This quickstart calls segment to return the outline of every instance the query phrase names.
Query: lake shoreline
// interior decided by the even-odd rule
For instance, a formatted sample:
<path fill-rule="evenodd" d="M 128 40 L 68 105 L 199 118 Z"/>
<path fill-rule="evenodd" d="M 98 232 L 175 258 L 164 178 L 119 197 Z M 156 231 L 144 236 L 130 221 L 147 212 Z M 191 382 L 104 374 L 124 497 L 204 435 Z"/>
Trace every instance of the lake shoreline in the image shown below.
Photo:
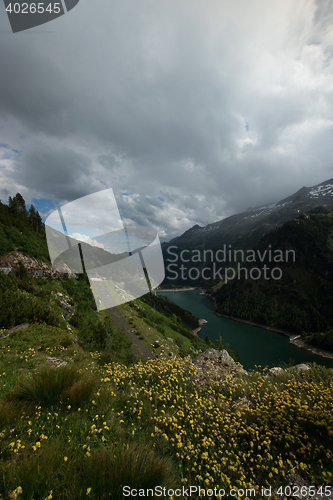
<path fill-rule="evenodd" d="M 201 288 L 195 287 L 191 287 L 187 288 L 171 289 L 155 289 L 155 294 L 163 292 L 179 292 L 195 290 L 199 289 Z"/>
<path fill-rule="evenodd" d="M 215 315 L 238 322 L 244 323 L 253 326 L 265 329 L 266 330 L 271 331 L 282 334 L 288 337 L 290 342 L 300 348 L 305 349 L 314 354 L 318 355 L 327 359 L 333 359 L 333 353 L 329 351 L 312 346 L 302 339 L 300 335 L 280 329 L 249 321 L 221 314 L 217 312 L 217 306 L 215 298 L 210 294 L 201 289 L 201 293 L 209 297 L 213 300 L 215 309 Z"/>
<path fill-rule="evenodd" d="M 201 330 L 203 324 L 208 323 L 208 321 L 204 319 L 200 319 L 198 320 L 199 322 L 199 327 L 195 328 L 197 329 L 192 330 L 193 334 L 197 336 L 198 336 L 198 334 Z"/>
<path fill-rule="evenodd" d="M 155 292 L 156 296 L 158 293 L 169 292 L 180 292 L 196 290 L 201 290 L 202 292 L 204 291 L 197 287 L 188 287 L 190 288 L 176 289 L 156 289 Z M 198 334 L 201 330 L 203 324 L 207 323 L 207 320 L 198 318 L 198 322 L 199 326 L 193 330 L 192 331 L 193 334 L 197 336 L 198 336 Z"/>
<path fill-rule="evenodd" d="M 217 306 L 215 298 L 200 287 L 192 287 L 190 288 L 176 289 L 156 290 L 156 292 L 177 292 L 195 290 L 200 290 L 201 295 L 205 295 L 211 298 L 214 304 L 215 312 L 216 315 L 234 321 L 263 329 L 281 334 L 288 337 L 290 342 L 297 347 L 307 350 L 313 354 L 317 355 L 326 359 L 333 359 L 333 353 L 329 351 L 312 346 L 304 341 L 299 334 L 296 334 L 288 331 L 249 321 L 221 314 L 217 310 Z M 197 329 L 193 330 L 193 333 L 196 335 L 200 332 L 202 323 L 203 324 L 208 321 L 199 319 L 200 325 Z"/>

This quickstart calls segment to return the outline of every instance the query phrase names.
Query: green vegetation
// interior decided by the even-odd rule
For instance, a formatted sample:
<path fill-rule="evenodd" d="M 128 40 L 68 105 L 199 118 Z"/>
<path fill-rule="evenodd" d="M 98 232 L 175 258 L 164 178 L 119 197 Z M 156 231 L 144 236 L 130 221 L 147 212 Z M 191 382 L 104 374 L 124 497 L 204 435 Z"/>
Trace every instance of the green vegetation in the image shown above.
<path fill-rule="evenodd" d="M 176 320 L 179 324 L 187 329 L 196 329 L 198 326 L 198 319 L 194 316 L 188 311 L 184 310 L 166 298 L 160 295 L 147 294 L 147 295 L 143 297 L 143 300 L 155 310 L 166 316 L 175 320 L 176 315 Z"/>
<path fill-rule="evenodd" d="M 18 340 L 10 336 L 0 341 L 0 498 L 21 498 L 25 500 L 64 499 L 123 499 L 123 484 L 133 488 L 153 488 L 160 485 L 170 488 L 192 485 L 204 488 L 255 488 L 257 498 L 261 498 L 260 487 L 284 485 L 289 471 L 298 473 L 318 485 L 332 483 L 333 419 L 331 409 L 333 393 L 332 371 L 316 365 L 301 374 L 286 372 L 279 377 L 269 377 L 265 369 L 223 380 L 213 378 L 207 387 L 193 382 L 196 369 L 189 358 L 177 358 L 140 362 L 130 365 L 114 362 L 102 364 L 100 351 L 89 352 L 75 345 L 64 347 L 59 343 L 49 348 L 55 331 L 47 329 L 33 348 L 28 335 L 17 351 Z M 68 364 L 59 368 L 45 366 L 45 360 L 50 356 L 59 358 Z"/>
<path fill-rule="evenodd" d="M 27 322 L 36 325 L 31 327 L 34 332 L 28 331 L 35 337 L 37 325 L 44 324 L 43 328 L 58 327 L 68 337 L 67 324 L 70 324 L 81 345 L 87 348 L 97 348 L 104 349 L 111 344 L 117 344 L 119 356 L 127 360 L 132 357 L 129 341 L 114 327 L 110 317 L 100 317 L 97 312 L 94 300 L 86 276 L 81 274 L 77 279 L 65 277 L 61 279 L 45 278 L 29 278 L 25 276 L 21 279 L 12 273 L 6 275 L 0 272 L 0 308 L 1 328 L 8 329 L 19 324 Z M 74 312 L 71 316 L 62 306 L 55 293 L 61 293 L 73 306 Z M 20 332 L 21 336 L 25 334 Z"/>
<path fill-rule="evenodd" d="M 8 329 L 22 323 L 43 324 L 43 328 L 50 327 L 61 328 L 68 336 L 67 327 L 71 328 L 80 345 L 87 349 L 99 349 L 104 352 L 103 358 L 132 363 L 137 360 L 125 333 L 117 328 L 107 311 L 98 314 L 87 276 L 83 274 L 75 278 L 65 275 L 57 280 L 51 277 L 35 278 L 29 277 L 23 264 L 19 262 L 18 272 L 6 275 L 0 271 L 0 327 Z M 120 309 L 125 318 L 129 317 L 129 322 L 134 323 L 133 317 L 138 315 L 136 333 L 149 349 L 154 341 L 164 339 L 171 349 L 171 342 L 174 341 L 172 352 L 184 356 L 204 347 L 204 342 L 194 335 L 191 330 L 198 327 L 198 320 L 194 316 L 161 297 L 154 297 L 149 295 L 129 305 L 125 305 Z M 0 204 L 0 211 L 7 236 L 14 227 L 18 239 L 7 238 L 7 248 L 24 251 L 29 251 L 30 256 L 48 258 L 44 226 L 40 222 L 40 217 L 33 207 L 27 212 L 22 196 L 18 193 L 14 198 L 9 200 L 9 206 Z M 72 310 L 71 315 L 61 302 L 59 295 L 65 299 Z M 168 335 L 173 341 L 166 340 Z"/>
<path fill-rule="evenodd" d="M 323 214 L 302 215 L 266 236 L 260 243 L 258 247 L 262 252 L 271 245 L 272 249 L 293 249 L 296 253 L 295 262 L 270 263 L 266 258 L 262 264 L 255 263 L 255 267 L 266 265 L 270 268 L 276 266 L 280 267 L 283 273 L 282 278 L 277 280 L 262 278 L 258 280 L 245 279 L 243 273 L 240 279 L 231 281 L 215 290 L 213 294 L 216 300 L 218 312 L 225 315 L 247 320 L 301 334 L 308 342 L 323 348 L 333 350 L 333 307 L 332 303 L 333 289 L 333 257 L 331 247 L 331 238 L 333 234 L 333 217 L 331 212 Z M 250 271 L 250 264 L 243 264 Z"/>
<path fill-rule="evenodd" d="M 158 359 L 145 361 L 136 358 L 125 333 L 116 326 L 108 311 L 97 312 L 86 275 L 58 278 L 30 278 L 21 263 L 16 275 L 0 273 L 0 499 L 45 500 L 124 499 L 123 485 L 139 490 L 161 486 L 170 489 L 192 486 L 223 489 L 254 488 L 257 498 L 261 498 L 260 487 L 283 485 L 289 472 L 295 472 L 320 485 L 331 484 L 333 472 L 332 370 L 314 364 L 307 372 L 286 372 L 277 377 L 268 376 L 267 369 L 220 378 L 214 374 L 208 384 L 198 382 L 199 371 L 192 359 L 212 344 L 197 337 L 191 331 L 199 325 L 194 317 L 163 297 L 148 295 L 117 308 L 135 333 L 154 353 Z M 27 216 L 22 200 L 17 196 L 14 219 L 16 224 Z M 27 225 L 27 236 L 31 243 L 42 234 L 42 228 Z M 24 322 L 31 324 L 26 328 L 10 332 L 10 328 Z M 217 348 L 229 349 L 220 336 Z"/>
<path fill-rule="evenodd" d="M 91 376 L 87 376 L 83 377 L 77 367 L 69 365 L 65 365 L 55 369 L 45 366 L 40 369 L 37 373 L 33 373 L 30 378 L 25 379 L 18 382 L 11 395 L 12 401 L 24 401 L 32 403 L 39 404 L 43 407 L 55 406 L 58 404 L 69 404 L 75 408 L 79 407 L 90 399 L 96 385 L 97 379 Z"/>
<path fill-rule="evenodd" d="M 45 261 L 49 261 L 49 256 L 46 242 L 44 225 L 39 214 L 32 205 L 28 211 L 26 208 L 25 202 L 19 192 L 15 197 L 9 199 L 9 204 L 6 205 L 0 202 L 0 255 L 5 254 L 15 249 L 31 256 Z"/>

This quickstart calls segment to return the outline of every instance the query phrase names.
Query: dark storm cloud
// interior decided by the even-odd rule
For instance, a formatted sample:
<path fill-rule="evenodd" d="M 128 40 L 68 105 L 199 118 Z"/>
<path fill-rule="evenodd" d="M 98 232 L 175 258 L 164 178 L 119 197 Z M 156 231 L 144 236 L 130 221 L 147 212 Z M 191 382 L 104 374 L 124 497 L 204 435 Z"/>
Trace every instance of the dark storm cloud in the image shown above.
<path fill-rule="evenodd" d="M 195 223 L 203 225 L 252 206 L 281 199 L 304 185 L 316 184 L 332 176 L 332 84 L 332 2 L 324 0 L 281 0 L 278 5 L 265 3 L 261 0 L 228 2 L 185 0 L 163 0 L 157 3 L 151 0 L 114 2 L 100 0 L 95 3 L 83 1 L 70 13 L 51 23 L 55 33 L 1 35 L 0 52 L 1 73 L 0 86 L 0 142 L 17 151 L 12 157 L 1 161 L 4 188 L 13 194 L 19 189 L 26 197 L 68 201 L 111 186 L 114 190 L 122 216 L 126 221 L 155 226 L 163 236 L 179 234 Z M 0 3 L 0 31 L 6 31 L 6 20 Z"/>
<path fill-rule="evenodd" d="M 90 168 L 90 164 L 87 158 L 81 154 L 75 152 L 64 147 L 59 144 L 57 146 L 48 144 L 35 144 L 32 149 L 27 148 L 23 153 L 22 156 L 16 166 L 16 174 L 22 184 L 31 190 L 38 188 L 43 192 L 45 197 L 54 197 L 59 200 L 62 200 L 91 193 L 91 185 L 83 183 L 89 176 Z"/>

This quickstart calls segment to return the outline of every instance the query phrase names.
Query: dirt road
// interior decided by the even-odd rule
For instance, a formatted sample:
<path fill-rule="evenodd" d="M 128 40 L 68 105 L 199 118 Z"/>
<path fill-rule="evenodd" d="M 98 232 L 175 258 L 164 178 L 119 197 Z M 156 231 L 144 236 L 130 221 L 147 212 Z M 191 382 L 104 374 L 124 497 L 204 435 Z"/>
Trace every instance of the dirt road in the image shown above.
<path fill-rule="evenodd" d="M 131 342 L 134 353 L 139 357 L 143 359 L 157 359 L 154 355 L 137 337 L 132 330 L 130 326 L 117 309 L 118 308 L 114 307 L 107 310 L 114 321 L 115 325 L 119 330 L 123 330 L 126 334 L 130 342 Z"/>

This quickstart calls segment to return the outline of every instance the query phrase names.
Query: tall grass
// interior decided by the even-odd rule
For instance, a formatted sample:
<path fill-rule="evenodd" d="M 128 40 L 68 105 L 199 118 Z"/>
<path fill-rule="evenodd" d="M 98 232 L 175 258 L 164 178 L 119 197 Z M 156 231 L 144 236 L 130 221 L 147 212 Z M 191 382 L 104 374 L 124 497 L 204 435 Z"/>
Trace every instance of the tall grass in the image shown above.
<path fill-rule="evenodd" d="M 10 467 L 4 463 L 0 463 L 0 475 L 2 482 L 0 479 L 0 498 L 3 493 L 5 498 L 9 498 L 9 492 L 13 492 L 19 485 L 22 489 L 22 496 L 17 497 L 26 500 L 44 500 L 52 490 L 60 489 L 66 481 L 66 464 L 63 459 L 64 447 L 59 443 L 53 442 L 49 442 L 37 454 L 33 455 L 27 452 L 22 456 L 16 458 L 12 463 Z M 10 498 L 17 498 L 13 496 Z"/>
<path fill-rule="evenodd" d="M 1 400 L 0 403 L 0 429 L 4 428 L 8 424 L 12 423 L 19 417 L 20 413 L 18 409 L 13 401 L 9 401 Z"/>
<path fill-rule="evenodd" d="M 36 373 L 29 378 L 24 379 L 18 382 L 11 395 L 11 400 L 22 401 L 39 404 L 43 407 L 52 406 L 65 402 L 73 406 L 78 406 L 89 400 L 96 386 L 97 381 L 95 377 L 91 375 L 82 375 L 76 366 L 66 365 L 66 366 L 55 368 L 44 366 Z"/>
<path fill-rule="evenodd" d="M 151 447 L 144 444 L 121 444 L 116 447 L 110 447 L 96 451 L 89 457 L 76 458 L 69 463 L 63 459 L 66 447 L 59 442 L 49 442 L 44 444 L 38 452 L 33 455 L 27 452 L 16 458 L 10 467 L 0 462 L 0 499 L 2 493 L 6 499 L 9 492 L 14 491 L 19 485 L 22 490 L 22 500 L 43 500 L 47 498 L 66 500 L 77 500 L 91 498 L 102 500 L 113 500 L 124 499 L 123 486 L 128 486 L 132 489 L 148 488 L 152 489 L 159 484 L 169 488 L 175 483 L 176 479 L 173 463 L 169 459 L 159 456 Z M 52 497 L 48 496 L 52 490 Z"/>
<path fill-rule="evenodd" d="M 131 443 L 117 448 L 110 448 L 96 451 L 89 459 L 85 458 L 79 459 L 74 465 L 75 474 L 72 486 L 67 494 L 68 500 L 75 500 L 87 498 L 86 493 L 89 487 L 94 498 L 112 500 L 124 499 L 123 486 L 127 486 L 137 489 L 148 488 L 153 489 L 156 485 L 170 486 L 175 483 L 175 474 L 174 467 L 170 459 L 159 456 L 151 447 L 145 444 L 133 444 Z"/>

